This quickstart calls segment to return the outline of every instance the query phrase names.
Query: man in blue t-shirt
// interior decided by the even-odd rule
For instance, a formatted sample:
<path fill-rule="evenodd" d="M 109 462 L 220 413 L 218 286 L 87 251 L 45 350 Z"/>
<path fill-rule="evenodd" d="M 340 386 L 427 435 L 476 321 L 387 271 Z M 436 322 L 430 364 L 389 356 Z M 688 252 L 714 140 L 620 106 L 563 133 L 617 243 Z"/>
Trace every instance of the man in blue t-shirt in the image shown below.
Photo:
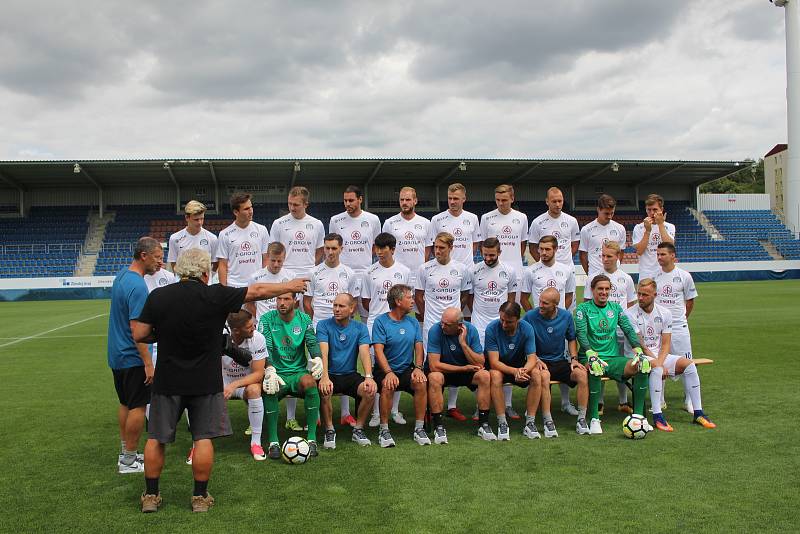
<path fill-rule="evenodd" d="M 541 405 L 544 422 L 544 437 L 559 437 L 550 412 L 551 402 L 549 383 L 551 379 L 567 384 L 571 389 L 577 386 L 578 417 L 576 425 L 576 433 L 583 435 L 589 435 L 589 427 L 585 419 L 589 393 L 587 369 L 577 360 L 577 344 L 574 324 L 571 314 L 564 309 L 559 307 L 560 295 L 557 289 L 551 287 L 544 290 L 539 297 L 539 307 L 527 312 L 522 319 L 534 328 L 538 359 L 547 367 L 542 372 L 542 390 Z M 565 340 L 567 344 L 567 352 L 565 352 Z"/>
<path fill-rule="evenodd" d="M 428 394 L 434 431 L 434 444 L 447 443 L 447 436 L 443 421 L 443 386 L 465 386 L 476 392 L 479 415 L 479 425 L 478 434 L 483 440 L 494 441 L 496 437 L 488 423 L 488 415 L 490 407 L 490 374 L 485 368 L 485 358 L 477 329 L 474 325 L 464 322 L 461 310 L 452 306 L 443 311 L 440 322 L 433 325 L 428 332 L 428 364 L 430 371 L 428 375 Z"/>
<path fill-rule="evenodd" d="M 387 301 L 390 311 L 377 317 L 372 327 L 372 344 L 375 356 L 375 379 L 380 389 L 380 420 L 379 443 L 381 447 L 394 447 L 395 442 L 388 429 L 388 422 L 394 393 L 397 389 L 414 395 L 415 425 L 412 438 L 420 445 L 429 445 L 431 442 L 424 429 L 424 418 L 427 405 L 427 379 L 423 370 L 423 349 L 421 328 L 417 319 L 409 315 L 414 305 L 411 288 L 403 284 L 395 284 L 388 292 Z"/>
<path fill-rule="evenodd" d="M 514 302 L 504 302 L 499 308 L 499 319 L 493 321 L 486 327 L 485 344 L 485 351 L 491 367 L 491 397 L 498 417 L 498 440 L 510 440 L 509 428 L 506 417 L 503 390 L 503 384 L 512 384 L 527 389 L 526 404 L 526 421 L 522 434 L 532 440 L 540 437 L 534 422 L 534 418 L 541 396 L 543 364 L 537 358 L 534 331 L 530 324 L 520 321 L 521 306 Z"/>
<path fill-rule="evenodd" d="M 322 396 L 321 415 L 325 428 L 324 449 L 335 449 L 336 434 L 333 423 L 331 397 L 335 394 L 341 394 L 360 399 L 356 422 L 352 432 L 352 440 L 363 447 L 371 444 L 363 430 L 378 388 L 372 374 L 372 367 L 369 350 L 370 340 L 369 332 L 365 324 L 351 319 L 355 311 L 355 299 L 348 293 L 341 293 L 335 297 L 333 304 L 333 317 L 319 322 L 317 326 L 317 337 L 323 361 L 323 375 L 319 382 L 319 389 Z M 366 376 L 360 375 L 357 371 L 357 359 L 360 359 Z"/>
<path fill-rule="evenodd" d="M 135 473 L 144 471 L 143 457 L 137 453 L 139 440 L 144 426 L 146 405 L 150 402 L 150 385 L 153 379 L 154 369 L 148 344 L 134 342 L 131 323 L 139 317 L 148 295 L 148 290 L 143 277 L 157 272 L 163 262 L 163 251 L 159 242 L 151 237 L 142 237 L 137 241 L 132 263 L 117 274 L 112 285 L 108 329 L 107 360 L 112 372 L 119 402 L 118 419 L 121 442 L 121 452 L 118 458 L 118 473 Z"/>

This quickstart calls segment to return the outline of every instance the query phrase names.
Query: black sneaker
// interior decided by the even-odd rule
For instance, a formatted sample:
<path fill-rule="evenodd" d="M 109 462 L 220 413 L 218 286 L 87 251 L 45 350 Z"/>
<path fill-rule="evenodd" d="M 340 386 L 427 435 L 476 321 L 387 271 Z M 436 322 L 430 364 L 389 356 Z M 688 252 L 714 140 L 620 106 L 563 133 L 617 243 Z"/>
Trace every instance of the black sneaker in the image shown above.
<path fill-rule="evenodd" d="M 276 460 L 281 458 L 281 454 L 280 445 L 277 443 L 270 443 L 268 451 L 268 455 L 269 459 Z"/>
<path fill-rule="evenodd" d="M 325 430 L 324 437 L 323 448 L 328 449 L 336 449 L 336 433 L 334 429 Z"/>
<path fill-rule="evenodd" d="M 317 457 L 319 453 L 318 452 L 317 445 L 316 441 L 310 440 L 308 441 L 309 447 L 309 457 Z"/>

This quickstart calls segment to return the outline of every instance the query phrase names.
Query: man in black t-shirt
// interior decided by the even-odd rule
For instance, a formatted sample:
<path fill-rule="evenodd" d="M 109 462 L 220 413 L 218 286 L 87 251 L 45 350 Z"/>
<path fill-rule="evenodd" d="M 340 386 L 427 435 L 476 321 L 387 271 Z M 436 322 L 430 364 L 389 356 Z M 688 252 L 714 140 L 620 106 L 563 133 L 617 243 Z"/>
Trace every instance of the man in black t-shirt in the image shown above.
<path fill-rule="evenodd" d="M 305 291 L 305 280 L 299 279 L 277 284 L 261 283 L 238 289 L 217 284 L 207 285 L 212 261 L 208 253 L 200 249 L 189 249 L 178 260 L 174 271 L 181 277 L 181 282 L 159 288 L 151 292 L 134 327 L 134 339 L 138 342 L 158 342 L 159 352 L 152 389 L 149 425 L 149 437 L 145 449 L 145 468 L 146 492 L 141 496 L 142 512 L 156 512 L 161 502 L 158 485 L 164 461 L 165 444 L 174 442 L 177 422 L 185 407 L 188 411 L 194 447 L 192 468 L 195 481 L 192 509 L 196 512 L 205 512 L 213 503 L 213 498 L 206 492 L 213 461 L 213 447 L 211 439 L 231 434 L 223 390 L 221 363 L 224 324 L 228 314 L 239 310 L 244 303 L 271 298 L 284 293 Z"/>

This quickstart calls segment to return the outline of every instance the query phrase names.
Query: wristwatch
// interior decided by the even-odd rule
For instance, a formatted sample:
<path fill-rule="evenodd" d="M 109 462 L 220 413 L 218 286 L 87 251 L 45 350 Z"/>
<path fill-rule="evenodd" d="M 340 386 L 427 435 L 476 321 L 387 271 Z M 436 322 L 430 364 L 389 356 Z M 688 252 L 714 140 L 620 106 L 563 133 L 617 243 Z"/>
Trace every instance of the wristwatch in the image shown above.
<path fill-rule="evenodd" d="M 364 378 L 367 378 L 372 379 L 373 377 L 373 376 L 371 373 L 369 374 L 364 375 Z"/>
<path fill-rule="evenodd" d="M 423 367 L 415 363 L 411 365 L 413 366 L 412 367 L 419 370 L 423 370 Z"/>

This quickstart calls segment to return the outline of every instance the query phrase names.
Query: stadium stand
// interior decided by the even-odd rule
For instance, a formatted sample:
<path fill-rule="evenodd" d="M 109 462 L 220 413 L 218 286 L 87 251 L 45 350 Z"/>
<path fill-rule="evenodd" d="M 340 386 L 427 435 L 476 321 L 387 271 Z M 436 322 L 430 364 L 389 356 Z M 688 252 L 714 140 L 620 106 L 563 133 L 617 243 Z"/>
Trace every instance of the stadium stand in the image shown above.
<path fill-rule="evenodd" d="M 778 219 L 773 213 L 767 210 L 744 210 L 726 211 L 708 210 L 703 213 L 720 233 L 725 240 L 714 242 L 715 250 L 734 249 L 740 249 L 748 252 L 747 259 L 751 259 L 749 253 L 755 247 L 763 249 L 759 242 L 767 241 L 772 243 L 783 258 L 788 259 L 800 259 L 800 240 L 792 239 L 791 233 Z M 765 260 L 773 259 L 764 250 Z"/>

